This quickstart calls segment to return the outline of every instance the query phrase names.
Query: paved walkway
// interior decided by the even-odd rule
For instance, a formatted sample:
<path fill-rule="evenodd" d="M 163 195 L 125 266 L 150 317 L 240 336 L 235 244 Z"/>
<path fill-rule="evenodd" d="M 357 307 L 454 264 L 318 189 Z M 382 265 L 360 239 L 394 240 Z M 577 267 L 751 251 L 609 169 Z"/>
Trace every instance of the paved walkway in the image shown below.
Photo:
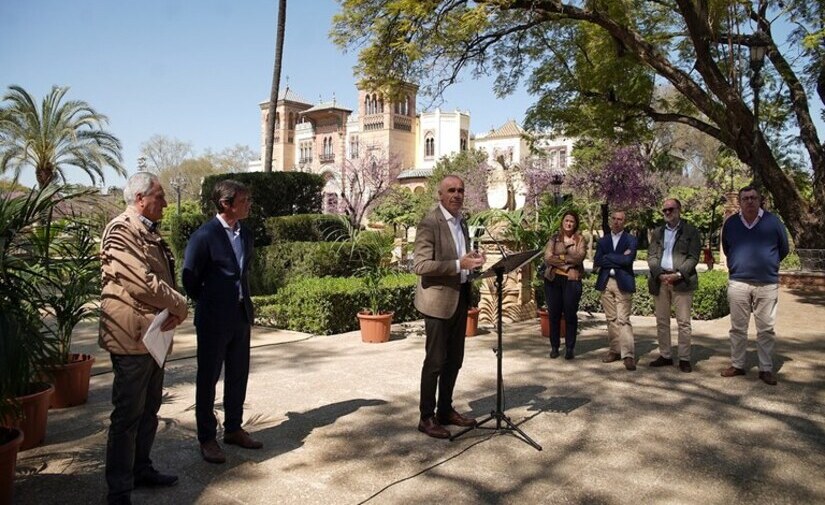
<path fill-rule="evenodd" d="M 420 321 L 396 326 L 389 344 L 361 344 L 357 332 L 326 337 L 276 331 L 256 331 L 246 413 L 247 428 L 265 443 L 264 449 L 252 452 L 228 446 L 226 465 L 207 465 L 199 456 L 194 423 L 194 347 L 191 327 L 180 332 L 167 370 L 165 396 L 153 457 L 157 468 L 179 474 L 181 481 L 174 489 L 136 490 L 132 500 L 138 504 L 238 504 L 271 503 L 329 504 L 464 503 L 576 503 L 616 504 L 659 503 L 825 503 L 825 338 L 825 295 L 803 296 L 784 290 L 780 299 L 776 364 L 779 385 L 771 388 L 756 379 L 754 343 L 750 342 L 748 376 L 722 379 L 718 371 L 728 365 L 727 319 L 695 323 L 695 373 L 683 374 L 674 368 L 651 369 L 646 364 L 656 356 L 653 318 L 634 318 L 640 369 L 627 373 L 620 363 L 601 364 L 605 348 L 603 317 L 582 315 L 582 330 L 575 361 L 548 360 L 548 344 L 538 336 L 537 320 L 506 326 L 504 363 L 507 414 L 545 449 L 539 452 L 513 436 L 477 431 L 453 442 L 430 439 L 416 431 L 419 372 L 423 355 L 423 333 Z M 105 356 L 96 365 L 88 405 L 50 412 L 46 445 L 19 454 L 16 504 L 103 503 L 106 489 L 103 474 L 111 379 Z M 495 335 L 490 331 L 468 341 L 464 365 L 455 394 L 458 410 L 482 417 L 495 406 Z M 87 336 L 78 348 L 93 348 L 93 326 L 85 325 Z"/>

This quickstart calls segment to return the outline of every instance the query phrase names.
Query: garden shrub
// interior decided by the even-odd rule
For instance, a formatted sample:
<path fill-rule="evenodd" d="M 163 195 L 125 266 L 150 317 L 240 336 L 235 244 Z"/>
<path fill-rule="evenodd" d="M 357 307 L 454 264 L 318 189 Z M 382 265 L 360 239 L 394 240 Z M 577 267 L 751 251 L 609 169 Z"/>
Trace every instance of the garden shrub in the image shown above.
<path fill-rule="evenodd" d="M 699 320 L 715 319 L 726 316 L 729 312 L 729 308 L 727 300 L 727 273 L 722 271 L 699 272 L 699 286 L 693 295 L 692 318 Z M 636 275 L 636 282 L 637 291 L 633 295 L 631 315 L 646 316 L 655 316 L 655 306 L 653 297 L 648 292 L 646 275 Z M 595 290 L 596 275 L 589 275 L 583 281 L 583 292 L 580 304 L 580 310 L 598 313 L 603 312 L 600 300 L 601 293 Z"/>
<path fill-rule="evenodd" d="M 169 244 L 174 254 L 179 266 L 178 271 L 183 263 L 185 249 L 190 237 L 200 226 L 211 218 L 212 214 L 207 215 L 202 212 L 200 207 L 196 201 L 185 201 L 181 203 L 181 213 L 178 215 L 176 206 L 169 206 L 164 209 L 163 215 L 162 226 L 163 230 L 168 232 Z"/>
<path fill-rule="evenodd" d="M 257 311 L 256 323 L 315 334 L 327 335 L 347 332 L 358 329 L 357 313 L 368 305 L 368 298 L 364 288 L 362 279 L 354 277 L 338 277 L 316 278 L 312 277 L 298 280 L 287 285 L 275 295 L 263 297 L 252 297 Z M 381 306 L 383 310 L 389 310 L 394 312 L 393 322 L 403 322 L 421 318 L 413 303 L 417 277 L 412 274 L 394 274 L 385 277 L 382 281 L 381 291 L 382 295 Z"/>
<path fill-rule="evenodd" d="M 279 216 L 268 218 L 265 223 L 267 233 L 272 244 L 279 242 L 309 242 L 336 241 L 347 237 L 347 227 L 340 216 L 325 214 L 298 214 L 290 216 Z"/>
<path fill-rule="evenodd" d="M 227 179 L 234 179 L 249 186 L 253 200 L 249 217 L 244 220 L 245 224 L 253 230 L 255 247 L 268 245 L 270 241 L 266 231 L 265 222 L 269 217 L 301 214 L 320 213 L 322 198 L 321 193 L 325 183 L 321 176 L 302 172 L 250 172 L 246 173 L 231 173 L 212 175 L 203 179 L 201 190 L 201 208 L 206 215 L 210 215 L 216 211 L 211 199 L 212 191 L 216 182 Z"/>
<path fill-rule="evenodd" d="M 353 275 L 356 271 L 366 266 L 376 266 L 379 262 L 379 252 L 368 245 L 348 242 L 281 242 L 256 249 L 250 274 L 250 288 L 254 295 L 274 294 L 281 288 L 296 279 L 307 277 L 344 277 Z"/>

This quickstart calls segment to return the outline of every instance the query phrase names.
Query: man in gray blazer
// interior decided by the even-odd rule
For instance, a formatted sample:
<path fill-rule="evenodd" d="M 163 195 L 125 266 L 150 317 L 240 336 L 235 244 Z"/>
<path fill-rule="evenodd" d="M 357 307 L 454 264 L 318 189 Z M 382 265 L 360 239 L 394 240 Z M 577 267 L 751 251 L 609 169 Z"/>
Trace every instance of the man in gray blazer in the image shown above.
<path fill-rule="evenodd" d="M 471 251 L 467 226 L 461 214 L 464 198 L 464 183 L 459 177 L 450 175 L 440 181 L 438 189 L 439 205 L 426 215 L 417 228 L 414 249 L 413 271 L 419 276 L 415 298 L 415 307 L 425 316 L 426 356 L 422 368 L 419 431 L 435 438 L 449 438 L 450 432 L 443 425 L 472 426 L 477 422 L 454 411 L 452 404 L 454 386 L 463 361 L 467 312 L 470 302 L 471 288 L 468 276 L 473 269 L 481 267 L 485 260 L 483 253 Z"/>
<path fill-rule="evenodd" d="M 701 245 L 699 233 L 695 227 L 680 218 L 681 204 L 678 199 L 670 198 L 664 201 L 662 210 L 666 224 L 654 230 L 648 252 L 648 262 L 650 273 L 648 281 L 649 291 L 654 298 L 658 340 L 660 356 L 648 365 L 652 367 L 672 365 L 670 321 L 671 307 L 675 312 L 678 330 L 678 344 L 679 370 L 688 373 L 692 372 L 691 360 L 691 318 L 692 296 L 698 285 L 696 266 L 699 260 Z"/>

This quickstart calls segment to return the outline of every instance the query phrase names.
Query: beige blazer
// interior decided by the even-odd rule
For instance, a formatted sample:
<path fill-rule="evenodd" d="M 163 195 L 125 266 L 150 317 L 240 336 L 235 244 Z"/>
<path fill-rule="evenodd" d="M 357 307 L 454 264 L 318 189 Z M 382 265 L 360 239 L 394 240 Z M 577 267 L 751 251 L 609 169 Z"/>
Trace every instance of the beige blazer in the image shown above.
<path fill-rule="evenodd" d="M 427 214 L 417 227 L 414 248 L 413 270 L 419 277 L 414 301 L 416 309 L 426 316 L 445 319 L 450 318 L 456 311 L 460 293 L 460 274 L 456 272 L 456 261 L 459 260 L 449 224 L 438 206 Z M 462 226 L 465 242 L 469 246 L 470 242 L 466 223 L 462 219 Z"/>
<path fill-rule="evenodd" d="M 128 207 L 125 212 L 115 218 L 107 225 L 102 238 L 101 251 L 102 290 L 99 335 L 99 346 L 114 354 L 147 354 L 147 350 L 140 340 L 157 313 L 168 308 L 171 314 L 183 319 L 187 316 L 188 309 L 185 297 L 175 289 L 174 270 L 174 259 L 168 246 L 157 233 L 149 231 L 139 219 L 138 214 L 134 209 Z"/>

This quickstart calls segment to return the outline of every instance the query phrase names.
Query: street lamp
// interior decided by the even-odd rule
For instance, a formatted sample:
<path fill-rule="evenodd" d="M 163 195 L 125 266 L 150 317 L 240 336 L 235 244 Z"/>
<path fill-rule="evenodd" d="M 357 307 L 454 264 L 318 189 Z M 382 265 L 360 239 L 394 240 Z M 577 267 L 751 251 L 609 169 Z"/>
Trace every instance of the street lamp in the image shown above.
<path fill-rule="evenodd" d="M 184 188 L 188 185 L 186 178 L 179 174 L 171 178 L 169 183 L 171 187 L 175 190 L 177 199 L 177 215 L 180 216 L 181 210 L 181 193 Z"/>
<path fill-rule="evenodd" d="M 751 156 L 751 167 L 754 174 L 754 178 L 759 179 L 755 169 L 756 153 L 758 145 L 760 133 L 759 124 L 759 107 L 760 89 L 763 83 L 761 72 L 767 51 L 767 45 L 763 43 L 764 33 L 759 27 L 756 32 L 754 38 L 754 43 L 749 46 L 750 66 L 752 73 L 751 80 L 751 84 L 753 91 L 753 112 L 754 116 L 753 129 L 753 142 Z"/>
<path fill-rule="evenodd" d="M 561 186 L 564 180 L 564 174 L 558 171 L 554 171 L 551 176 L 550 184 L 553 186 L 554 204 L 556 207 L 560 206 L 562 202 L 561 191 Z"/>

